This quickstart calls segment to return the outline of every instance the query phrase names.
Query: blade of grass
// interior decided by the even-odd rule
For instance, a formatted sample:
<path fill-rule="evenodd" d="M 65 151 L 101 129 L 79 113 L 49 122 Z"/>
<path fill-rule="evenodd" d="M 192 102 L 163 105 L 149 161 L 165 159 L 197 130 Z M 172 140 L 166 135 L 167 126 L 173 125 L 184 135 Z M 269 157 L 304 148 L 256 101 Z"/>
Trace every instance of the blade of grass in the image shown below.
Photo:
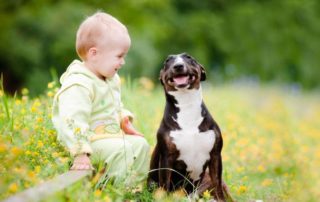
<path fill-rule="evenodd" d="M 8 101 L 8 98 L 4 90 L 3 81 L 3 76 L 1 73 L 0 85 L 0 89 L 3 93 L 3 95 L 1 97 L 2 102 L 5 110 L 7 121 L 9 121 L 11 117 L 10 118 L 10 113 Z"/>

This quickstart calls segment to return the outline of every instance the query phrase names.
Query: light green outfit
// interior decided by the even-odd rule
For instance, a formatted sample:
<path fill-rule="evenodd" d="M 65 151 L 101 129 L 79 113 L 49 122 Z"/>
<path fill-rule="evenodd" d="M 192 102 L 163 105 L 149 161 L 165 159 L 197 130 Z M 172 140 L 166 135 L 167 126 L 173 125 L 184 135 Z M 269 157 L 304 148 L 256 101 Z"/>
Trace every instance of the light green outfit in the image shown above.
<path fill-rule="evenodd" d="M 102 161 L 107 164 L 107 176 L 120 178 L 129 176 L 135 178 L 139 181 L 147 174 L 149 165 L 149 145 L 143 137 L 130 135 L 125 135 L 120 128 L 120 123 L 122 119 L 128 115 L 132 121 L 133 116 L 128 110 L 124 109 L 121 101 L 120 86 L 120 77 L 116 75 L 103 81 L 85 67 L 82 62 L 75 60 L 70 64 L 65 73 L 61 76 L 60 81 L 62 85 L 60 89 L 54 97 L 52 121 L 58 133 L 58 138 L 69 150 L 72 156 L 79 154 L 86 153 L 92 154 L 91 160 L 96 164 Z"/>

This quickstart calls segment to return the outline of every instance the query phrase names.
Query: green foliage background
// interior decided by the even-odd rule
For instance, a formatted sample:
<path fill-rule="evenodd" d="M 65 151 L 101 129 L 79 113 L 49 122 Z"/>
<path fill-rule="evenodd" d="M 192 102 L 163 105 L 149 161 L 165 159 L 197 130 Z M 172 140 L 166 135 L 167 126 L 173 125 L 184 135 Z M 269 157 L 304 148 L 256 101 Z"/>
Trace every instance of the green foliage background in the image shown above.
<path fill-rule="evenodd" d="M 319 86 L 320 65 L 320 2 L 316 0 L 206 0 L 199 1 L 189 0 L 103 0 L 64 0 L 11 0 L 0 2 L 0 69 L 6 80 L 5 85 L 17 88 L 25 86 L 37 93 L 42 92 L 47 82 L 51 79 L 50 70 L 55 69 L 58 75 L 62 73 L 71 61 L 77 57 L 74 47 L 76 30 L 81 21 L 87 16 L 100 9 L 114 15 L 128 27 L 132 40 L 132 46 L 127 57 L 126 66 L 121 71 L 122 75 L 130 74 L 133 78 L 141 76 L 146 76 L 156 79 L 164 59 L 168 54 L 184 52 L 188 52 L 199 60 L 206 68 L 212 81 L 219 82 L 232 79 L 245 77 L 260 81 L 274 81 L 284 83 L 294 83 L 306 88 L 313 88 Z"/>

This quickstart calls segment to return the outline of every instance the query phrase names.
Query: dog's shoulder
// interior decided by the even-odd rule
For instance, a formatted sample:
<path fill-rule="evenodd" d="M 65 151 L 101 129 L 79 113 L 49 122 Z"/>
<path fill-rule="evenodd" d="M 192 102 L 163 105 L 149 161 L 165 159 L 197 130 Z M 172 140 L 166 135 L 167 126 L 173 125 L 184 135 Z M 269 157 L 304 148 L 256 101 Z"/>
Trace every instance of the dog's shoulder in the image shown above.
<path fill-rule="evenodd" d="M 201 124 L 199 126 L 199 130 L 200 132 L 204 132 L 208 130 L 214 130 L 216 134 L 217 132 L 218 134 L 216 135 L 221 135 L 221 132 L 219 127 L 217 123 L 214 119 L 213 117 L 207 108 L 204 102 L 202 102 L 201 107 L 201 114 L 203 118 L 203 120 Z"/>

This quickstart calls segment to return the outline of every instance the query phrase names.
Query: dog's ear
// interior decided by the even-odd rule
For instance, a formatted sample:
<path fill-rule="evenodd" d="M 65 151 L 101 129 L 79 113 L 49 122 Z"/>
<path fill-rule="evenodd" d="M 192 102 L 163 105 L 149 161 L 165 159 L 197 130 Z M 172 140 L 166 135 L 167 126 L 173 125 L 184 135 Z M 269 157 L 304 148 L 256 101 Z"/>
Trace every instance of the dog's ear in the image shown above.
<path fill-rule="evenodd" d="M 204 68 L 201 64 L 199 64 L 201 72 L 200 81 L 205 81 L 206 79 L 206 72 Z"/>
<path fill-rule="evenodd" d="M 197 67 L 199 67 L 201 72 L 200 77 L 200 81 L 205 81 L 206 79 L 206 72 L 203 66 L 197 61 L 192 57 L 187 54 L 188 57 L 192 59 L 195 64 L 199 66 Z"/>
<path fill-rule="evenodd" d="M 162 68 L 160 71 L 159 77 L 159 81 L 160 81 L 163 86 L 164 84 L 162 79 L 162 75 L 164 70 Z"/>

